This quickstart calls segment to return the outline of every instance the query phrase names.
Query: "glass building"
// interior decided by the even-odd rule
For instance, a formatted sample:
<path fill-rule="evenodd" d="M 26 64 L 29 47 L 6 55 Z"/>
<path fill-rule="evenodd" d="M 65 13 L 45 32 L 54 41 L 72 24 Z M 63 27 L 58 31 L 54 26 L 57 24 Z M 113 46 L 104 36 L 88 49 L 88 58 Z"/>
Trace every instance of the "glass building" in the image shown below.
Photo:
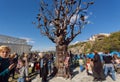
<path fill-rule="evenodd" d="M 32 46 L 27 44 L 27 41 L 24 39 L 17 38 L 9 36 L 4 35 L 0 35 L 0 45 L 5 45 L 10 47 L 11 49 L 11 53 L 14 53 L 15 52 L 19 54 L 20 55 L 23 53 L 30 53 Z"/>

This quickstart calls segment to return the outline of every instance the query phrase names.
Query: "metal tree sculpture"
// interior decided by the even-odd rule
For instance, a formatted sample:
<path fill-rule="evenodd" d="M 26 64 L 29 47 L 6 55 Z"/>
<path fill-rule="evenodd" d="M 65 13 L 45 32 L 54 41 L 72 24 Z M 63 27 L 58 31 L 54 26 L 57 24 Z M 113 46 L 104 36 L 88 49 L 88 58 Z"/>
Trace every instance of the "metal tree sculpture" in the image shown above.
<path fill-rule="evenodd" d="M 41 34 L 42 34 L 48 37 L 52 42 L 56 44 L 56 67 L 58 68 L 58 72 L 57 75 L 60 76 L 64 76 L 64 69 L 63 61 L 67 52 L 68 46 L 71 41 L 79 34 L 81 33 L 81 31 L 82 27 L 86 24 L 85 15 L 88 12 L 84 11 L 87 10 L 90 5 L 93 4 L 93 1 L 87 2 L 82 2 L 82 0 L 40 0 L 40 7 L 39 14 L 37 16 L 38 23 L 38 27 L 40 30 Z"/>

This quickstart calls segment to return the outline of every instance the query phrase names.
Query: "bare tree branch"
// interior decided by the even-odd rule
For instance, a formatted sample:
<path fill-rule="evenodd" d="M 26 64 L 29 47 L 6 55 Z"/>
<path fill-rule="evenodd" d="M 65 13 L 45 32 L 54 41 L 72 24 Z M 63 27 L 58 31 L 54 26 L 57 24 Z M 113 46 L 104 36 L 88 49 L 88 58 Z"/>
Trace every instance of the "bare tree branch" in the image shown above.
<path fill-rule="evenodd" d="M 81 33 L 81 30 L 82 28 L 85 24 L 85 19 L 83 15 L 82 14 L 84 10 L 88 9 L 89 6 L 93 4 L 93 2 L 86 2 L 86 5 L 85 3 L 82 9 L 82 7 L 83 3 L 82 5 L 82 0 L 41 0 L 40 5 L 40 12 L 37 17 L 38 21 L 38 28 L 40 28 L 40 32 L 49 38 L 52 42 L 57 43 L 57 42 L 63 44 L 69 44 L 77 35 Z M 51 4 L 48 3 L 51 2 Z M 58 40 L 59 39 L 61 40 Z"/>

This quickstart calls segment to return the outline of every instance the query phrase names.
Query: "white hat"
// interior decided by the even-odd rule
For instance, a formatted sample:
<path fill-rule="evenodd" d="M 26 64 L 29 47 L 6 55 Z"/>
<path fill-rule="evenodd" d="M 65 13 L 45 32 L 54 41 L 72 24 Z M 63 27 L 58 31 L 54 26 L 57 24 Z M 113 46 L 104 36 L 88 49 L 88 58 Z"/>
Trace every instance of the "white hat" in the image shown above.
<path fill-rule="evenodd" d="M 40 53 L 37 54 L 41 57 L 45 56 L 44 55 L 44 54 L 40 52 Z"/>

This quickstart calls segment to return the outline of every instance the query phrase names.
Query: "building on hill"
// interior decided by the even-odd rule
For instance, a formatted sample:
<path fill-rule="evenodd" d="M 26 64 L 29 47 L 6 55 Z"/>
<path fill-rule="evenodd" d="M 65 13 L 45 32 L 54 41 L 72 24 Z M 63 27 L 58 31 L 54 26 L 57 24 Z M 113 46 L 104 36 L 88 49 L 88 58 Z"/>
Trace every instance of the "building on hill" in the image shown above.
<path fill-rule="evenodd" d="M 29 53 L 31 50 L 32 46 L 27 44 L 27 41 L 25 39 L 21 39 L 9 36 L 4 35 L 0 35 L 0 45 L 5 45 L 10 47 L 11 49 L 11 53 L 14 53 L 15 52 L 19 54 L 20 55 L 23 53 Z"/>
<path fill-rule="evenodd" d="M 110 34 L 104 33 L 100 33 L 95 35 L 94 35 L 88 39 L 90 41 L 101 40 L 106 37 L 110 36 Z"/>
<path fill-rule="evenodd" d="M 87 40 L 82 42 L 77 43 L 69 46 L 72 46 L 68 49 L 71 50 L 74 54 L 78 53 L 76 54 L 85 53 L 89 52 L 92 47 L 94 43 L 94 41 L 98 40 L 102 40 L 106 37 L 109 37 L 111 35 L 109 34 L 104 33 L 101 33 L 94 35 Z"/>

